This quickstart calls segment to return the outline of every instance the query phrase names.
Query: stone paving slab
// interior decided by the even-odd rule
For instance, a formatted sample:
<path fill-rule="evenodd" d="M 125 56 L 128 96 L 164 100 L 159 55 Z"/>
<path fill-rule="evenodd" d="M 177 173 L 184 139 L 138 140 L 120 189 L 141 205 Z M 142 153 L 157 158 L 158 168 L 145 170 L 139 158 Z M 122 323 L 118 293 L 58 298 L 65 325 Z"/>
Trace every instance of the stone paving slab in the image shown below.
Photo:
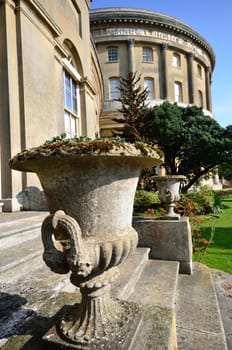
<path fill-rule="evenodd" d="M 40 226 L 41 226 L 43 220 L 48 214 L 48 212 L 19 212 L 17 213 L 0 213 L 0 238 L 2 238 L 15 233 L 21 232 L 35 226 L 35 225 Z"/>
<path fill-rule="evenodd" d="M 146 349 L 169 350 L 177 349 L 177 339 L 175 313 L 175 298 L 179 268 L 179 262 L 171 261 L 149 260 L 145 266 L 140 278 L 135 286 L 134 292 L 133 292 L 128 300 L 141 304 L 146 308 L 149 315 L 144 321 L 141 327 L 140 333 L 136 338 L 136 342 L 132 349 L 135 350 Z M 150 342 L 149 341 L 148 337 L 151 337 Z"/>
<path fill-rule="evenodd" d="M 28 219 L 37 216 L 42 216 L 47 214 L 47 211 L 19 211 L 17 212 L 4 212 L 0 213 L 0 224 L 7 223 L 7 222 L 9 223 L 23 219 Z"/>
<path fill-rule="evenodd" d="M 227 350 L 226 340 L 219 307 L 210 270 L 204 265 L 195 263 L 194 268 L 193 275 L 189 276 L 185 275 L 179 275 L 176 299 L 176 316 L 177 324 L 178 346 L 179 350 L 203 350 L 207 349 L 222 350 Z"/>
<path fill-rule="evenodd" d="M 212 270 L 212 274 L 213 278 L 219 305 L 223 324 L 227 342 L 228 350 L 232 350 L 232 275 L 218 270 Z"/>
<path fill-rule="evenodd" d="M 80 302 L 80 292 L 69 281 L 68 275 L 59 275 L 52 272 L 45 266 L 35 271 L 30 273 L 15 283 L 1 283 L 0 288 L 1 292 L 0 297 L 0 345 L 2 344 L 1 350 L 42 350 L 42 337 L 54 324 L 61 313 L 64 306 Z M 144 349 L 155 350 L 174 350 L 176 347 L 169 347 L 165 345 L 170 332 L 170 327 L 174 327 L 172 310 L 166 307 L 151 305 L 144 305 L 144 321 L 133 346 L 127 350 L 140 350 Z M 139 259 L 137 254 L 133 264 L 133 255 L 130 257 L 131 275 L 136 274 L 135 266 Z M 141 253 L 147 255 L 147 251 L 143 249 Z M 146 341 L 143 333 L 149 335 Z M 142 300 L 144 295 L 139 291 Z M 161 265 L 166 263 L 161 261 Z M 153 302 L 155 305 L 155 298 Z"/>
<path fill-rule="evenodd" d="M 130 297 L 130 300 L 136 302 L 141 302 L 148 305 L 157 305 L 174 309 L 175 298 L 177 283 L 179 267 L 179 263 L 174 261 L 149 260 L 145 267 L 140 279 L 137 284 L 135 290 Z"/>

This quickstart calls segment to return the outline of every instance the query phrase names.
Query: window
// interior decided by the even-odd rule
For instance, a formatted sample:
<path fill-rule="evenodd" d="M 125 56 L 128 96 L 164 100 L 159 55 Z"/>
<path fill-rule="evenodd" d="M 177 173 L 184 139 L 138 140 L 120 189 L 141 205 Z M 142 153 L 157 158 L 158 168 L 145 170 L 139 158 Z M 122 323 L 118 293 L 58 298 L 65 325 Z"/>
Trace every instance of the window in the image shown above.
<path fill-rule="evenodd" d="M 118 57 L 118 48 L 108 48 L 108 62 L 117 62 L 119 60 Z"/>
<path fill-rule="evenodd" d="M 201 65 L 197 64 L 197 71 L 198 77 L 200 77 L 201 79 L 202 75 L 202 69 Z"/>
<path fill-rule="evenodd" d="M 153 100 L 154 98 L 154 80 L 151 78 L 145 78 L 144 81 L 144 88 L 146 88 L 148 92 L 148 94 L 147 99 L 149 100 Z"/>
<path fill-rule="evenodd" d="M 179 82 L 175 82 L 174 85 L 174 98 L 175 102 L 182 102 L 183 99 L 182 94 L 182 84 Z"/>
<path fill-rule="evenodd" d="M 64 73 L 64 86 L 65 104 L 64 108 L 65 110 L 64 114 L 65 122 L 65 132 L 67 135 L 67 137 L 73 137 L 77 135 L 78 112 L 78 84 L 71 76 L 66 70 Z"/>
<path fill-rule="evenodd" d="M 199 90 L 198 93 L 199 106 L 203 108 L 203 95 L 202 91 Z"/>
<path fill-rule="evenodd" d="M 174 53 L 172 59 L 172 65 L 173 67 L 180 68 L 181 66 L 181 58 L 179 54 Z"/>
<path fill-rule="evenodd" d="M 110 78 L 109 85 L 109 96 L 111 100 L 117 99 L 120 98 L 121 94 L 120 93 L 119 86 L 120 88 L 120 79 L 118 78 Z"/>
<path fill-rule="evenodd" d="M 153 53 L 151 48 L 143 48 L 143 62 L 153 62 Z"/>

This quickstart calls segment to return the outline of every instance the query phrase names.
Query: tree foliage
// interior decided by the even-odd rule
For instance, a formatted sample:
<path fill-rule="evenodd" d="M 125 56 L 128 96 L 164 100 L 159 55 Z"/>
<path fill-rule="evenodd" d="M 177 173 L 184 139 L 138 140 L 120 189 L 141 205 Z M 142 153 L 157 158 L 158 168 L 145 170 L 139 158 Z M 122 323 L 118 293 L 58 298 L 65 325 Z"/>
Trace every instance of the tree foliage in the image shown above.
<path fill-rule="evenodd" d="M 214 119 L 204 114 L 201 108 L 195 106 L 179 107 L 176 103 L 172 104 L 165 101 L 162 105 L 151 108 L 146 116 L 145 125 L 143 132 L 151 143 L 157 144 L 164 153 L 164 165 L 168 174 L 179 174 L 186 175 L 189 181 L 185 187 L 185 191 L 190 187 L 202 176 L 206 174 L 216 166 L 220 164 L 224 164 L 231 160 L 232 153 L 230 128 L 225 129 L 218 124 Z"/>
<path fill-rule="evenodd" d="M 126 78 L 120 76 L 120 86 L 119 88 L 121 97 L 115 100 L 121 102 L 121 107 L 119 110 L 123 116 L 122 118 L 115 118 L 114 121 L 125 124 L 124 125 L 123 129 L 117 129 L 115 133 L 126 139 L 129 142 L 143 141 L 143 135 L 142 131 L 144 127 L 144 119 L 147 112 L 143 108 L 147 106 L 145 102 L 147 98 L 148 92 L 145 88 L 144 90 L 139 83 L 140 81 L 140 76 L 136 73 L 129 72 Z"/>
<path fill-rule="evenodd" d="M 146 106 L 146 102 L 148 91 L 139 85 L 140 77 L 135 73 L 129 73 L 126 78 L 121 77 L 120 82 L 120 87 L 121 97 L 117 100 L 122 103 L 120 111 L 124 117 L 115 120 L 120 123 L 124 123 L 124 127 L 120 134 L 129 142 L 142 141 L 157 145 L 164 152 L 164 164 L 167 174 L 179 174 L 184 175 L 189 179 L 184 189 L 186 191 L 202 176 L 206 174 L 217 166 L 225 167 L 232 163 L 232 124 L 226 128 L 221 127 L 214 119 L 204 114 L 202 108 L 195 106 L 180 107 L 176 103 L 172 104 L 167 101 L 162 104 L 149 108 Z"/>

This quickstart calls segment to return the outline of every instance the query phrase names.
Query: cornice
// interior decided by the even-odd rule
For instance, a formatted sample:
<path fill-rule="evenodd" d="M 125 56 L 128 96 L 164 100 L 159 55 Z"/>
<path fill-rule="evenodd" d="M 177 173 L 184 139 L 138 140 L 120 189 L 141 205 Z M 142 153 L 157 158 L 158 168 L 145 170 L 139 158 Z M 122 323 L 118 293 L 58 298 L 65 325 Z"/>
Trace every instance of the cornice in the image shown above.
<path fill-rule="evenodd" d="M 215 55 L 213 50 L 209 43 L 198 33 L 192 28 L 188 25 L 180 20 L 170 16 L 157 12 L 152 11 L 133 8 L 122 8 L 116 7 L 114 8 L 106 8 L 91 10 L 90 13 L 90 24 L 92 30 L 96 26 L 102 25 L 125 24 L 133 24 L 147 26 L 169 30 L 176 34 L 180 34 L 192 40 L 193 41 L 206 51 L 207 51 L 210 57 L 212 64 L 213 68 L 215 64 Z"/>
<path fill-rule="evenodd" d="M 47 26 L 48 27 L 55 37 L 57 37 L 61 35 L 62 31 L 52 18 L 44 8 L 38 0 L 27 0 L 25 3 L 31 7 L 36 13 L 40 18 Z M 14 0 L 16 4 L 15 9 L 16 13 L 18 11 L 22 11 L 31 21 L 32 19 L 32 18 L 29 12 L 26 11 L 20 3 Z"/>

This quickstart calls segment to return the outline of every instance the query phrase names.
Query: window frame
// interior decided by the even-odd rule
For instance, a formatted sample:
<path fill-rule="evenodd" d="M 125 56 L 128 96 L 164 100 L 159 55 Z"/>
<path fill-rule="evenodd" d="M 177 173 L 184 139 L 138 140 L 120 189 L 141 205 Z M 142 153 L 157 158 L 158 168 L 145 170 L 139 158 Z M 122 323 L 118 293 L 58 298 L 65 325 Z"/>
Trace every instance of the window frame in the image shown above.
<path fill-rule="evenodd" d="M 144 80 L 144 88 L 148 90 L 148 93 L 147 100 L 151 101 L 152 100 L 155 98 L 154 95 L 155 90 L 154 85 L 154 79 L 149 77 L 145 77 Z M 146 84 L 146 82 L 151 82 L 152 86 L 152 90 L 149 89 L 149 84 Z"/>
<path fill-rule="evenodd" d="M 143 47 L 142 57 L 142 61 L 145 63 L 153 63 L 153 51 L 151 47 Z"/>
<path fill-rule="evenodd" d="M 203 92 L 200 90 L 198 90 L 198 99 L 199 105 L 202 109 L 204 106 Z"/>
<path fill-rule="evenodd" d="M 197 76 L 202 79 L 202 67 L 198 62 L 197 65 Z"/>
<path fill-rule="evenodd" d="M 67 135 L 67 137 L 73 137 L 80 136 L 81 132 L 81 117 L 80 113 L 81 109 L 80 102 L 80 83 L 81 77 L 80 75 L 72 63 L 72 60 L 67 58 L 62 59 L 63 67 L 63 83 L 64 105 L 64 131 Z M 71 105 L 67 101 L 67 91 L 66 80 L 67 76 L 70 82 L 69 86 L 71 87 L 70 97 Z M 69 128 L 67 128 L 67 121 L 69 118 Z M 75 125 L 75 130 L 73 130 L 73 125 Z M 74 105 L 74 100 L 76 101 L 75 106 Z M 73 89 L 75 88 L 75 94 Z"/>
<path fill-rule="evenodd" d="M 181 68 L 181 55 L 175 52 L 174 54 L 173 52 L 172 61 L 172 67 L 177 68 Z"/>
<path fill-rule="evenodd" d="M 107 62 L 110 63 L 119 62 L 119 52 L 118 47 L 108 47 L 107 50 Z M 113 52 L 114 50 L 114 54 Z"/>
<path fill-rule="evenodd" d="M 178 81 L 175 81 L 174 84 L 174 101 L 178 103 L 179 102 L 183 102 L 183 89 L 182 82 Z"/>
<path fill-rule="evenodd" d="M 119 89 L 118 89 L 120 86 L 120 78 L 118 77 L 110 77 L 109 80 L 109 100 L 116 100 L 121 97 L 121 94 Z M 112 84 L 114 82 L 116 82 L 117 80 L 117 86 L 113 87 Z M 114 95 L 115 93 L 115 97 Z"/>

